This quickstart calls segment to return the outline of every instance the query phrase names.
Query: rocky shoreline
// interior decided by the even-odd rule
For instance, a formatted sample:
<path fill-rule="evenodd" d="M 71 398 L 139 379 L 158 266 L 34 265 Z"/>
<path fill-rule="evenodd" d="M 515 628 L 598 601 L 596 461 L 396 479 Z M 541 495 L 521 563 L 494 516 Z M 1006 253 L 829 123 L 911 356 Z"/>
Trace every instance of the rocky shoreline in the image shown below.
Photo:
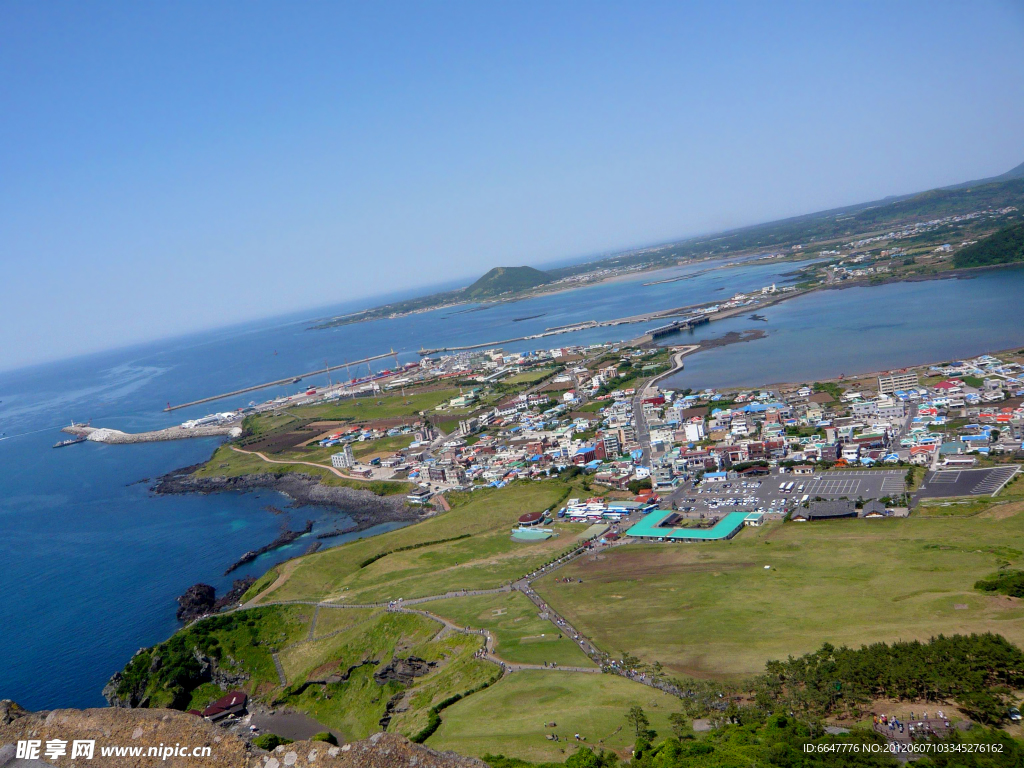
<path fill-rule="evenodd" d="M 250 550 L 244 554 L 223 573 L 225 577 L 238 568 L 256 559 L 261 555 L 286 545 L 294 541 L 300 537 L 311 532 L 314 524 L 312 520 L 307 520 L 304 528 L 299 530 L 292 531 L 285 528 L 280 535 L 269 544 L 262 547 L 256 550 Z"/>
<path fill-rule="evenodd" d="M 404 495 L 379 496 L 368 490 L 324 484 L 318 477 L 303 473 L 292 472 L 274 473 L 270 472 L 237 476 L 196 477 L 193 473 L 203 465 L 197 465 L 177 470 L 158 478 L 151 491 L 159 495 L 194 493 L 207 494 L 229 492 L 246 492 L 258 490 L 273 490 L 284 494 L 300 505 L 310 505 L 336 509 L 351 517 L 356 524 L 350 531 L 360 530 L 385 522 L 413 522 L 422 518 L 422 512 L 408 505 Z"/>

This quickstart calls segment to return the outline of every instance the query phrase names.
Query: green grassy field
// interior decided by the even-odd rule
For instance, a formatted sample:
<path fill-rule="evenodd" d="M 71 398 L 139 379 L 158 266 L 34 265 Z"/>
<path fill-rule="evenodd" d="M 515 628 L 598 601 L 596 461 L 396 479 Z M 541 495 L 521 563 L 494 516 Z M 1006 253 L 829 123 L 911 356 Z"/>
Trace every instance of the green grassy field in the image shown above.
<path fill-rule="evenodd" d="M 415 734 L 426 725 L 430 707 L 453 695 L 473 689 L 494 676 L 498 670 L 494 665 L 473 657 L 483 642 L 479 636 L 456 634 L 438 637 L 443 626 L 435 620 L 413 614 L 399 614 L 357 609 L 322 609 L 323 618 L 328 619 L 333 633 L 310 642 L 295 643 L 281 651 L 280 658 L 289 681 L 289 689 L 280 695 L 282 703 L 306 712 L 325 725 L 340 730 L 347 740 L 364 738 L 377 730 L 389 700 L 396 695 L 403 696 L 401 710 L 392 723 L 390 729 L 407 735 Z M 373 674 L 393 658 L 416 656 L 434 664 L 430 671 L 407 688 L 396 682 L 378 683 Z M 348 677 L 340 682 L 318 683 L 302 688 L 303 682 L 325 680 L 332 674 Z"/>
<path fill-rule="evenodd" d="M 408 447 L 413 441 L 415 437 L 411 434 L 402 434 L 353 444 L 353 454 L 356 459 L 367 460 L 376 456 L 388 456 Z"/>
<path fill-rule="evenodd" d="M 271 653 L 295 642 L 307 632 L 312 613 L 310 606 L 267 606 L 258 610 L 207 618 L 180 631 L 164 642 L 133 657 L 123 672 L 120 695 L 125 696 L 131 689 L 147 696 L 154 707 L 178 706 L 201 709 L 224 693 L 216 685 L 196 684 L 194 652 L 196 648 L 217 661 L 226 672 L 245 672 L 244 689 L 250 694 L 256 694 L 279 683 Z"/>
<path fill-rule="evenodd" d="M 508 532 L 524 512 L 546 510 L 565 498 L 572 486 L 553 480 L 532 483 L 518 482 L 504 489 L 486 489 L 451 496 L 452 510 L 412 526 L 343 545 L 302 558 L 285 569 L 279 584 L 261 593 L 265 599 L 279 600 L 336 597 L 355 603 L 421 596 L 457 589 L 493 588 L 520 576 L 569 547 L 578 535 L 573 527 L 547 541 L 528 544 L 513 542 Z M 468 538 L 389 554 L 361 568 L 361 563 L 377 554 L 424 542 L 449 539 L 469 533 Z"/>
<path fill-rule="evenodd" d="M 587 746 L 611 749 L 625 758 L 636 737 L 624 719 L 628 710 L 634 703 L 643 707 L 654 729 L 663 737 L 669 734 L 667 716 L 679 710 L 679 702 L 670 695 L 615 675 L 544 671 L 523 671 L 513 673 L 489 688 L 451 706 L 441 713 L 442 726 L 426 743 L 432 748 L 453 750 L 465 755 L 501 754 L 537 761 L 563 761 L 576 751 L 575 733 L 585 737 Z M 545 736 L 552 733 L 559 735 L 560 741 L 548 741 Z"/>
<path fill-rule="evenodd" d="M 756 530 L 748 528 L 732 541 L 699 545 L 633 544 L 575 562 L 558 574 L 581 577 L 583 584 L 562 584 L 549 575 L 538 581 L 535 589 L 602 648 L 614 654 L 625 651 L 651 662 L 659 661 L 679 674 L 729 677 L 761 672 L 765 660 L 810 652 L 826 641 L 854 646 L 875 641 L 926 639 L 932 635 L 992 631 L 1024 646 L 1024 606 L 1012 598 L 982 595 L 973 589 L 974 582 L 1007 563 L 1020 565 L 1024 546 L 1024 514 L 1003 507 L 968 518 L 856 520 L 779 524 Z"/>
<path fill-rule="evenodd" d="M 345 614 L 336 620 L 349 622 L 338 634 L 309 642 L 296 643 L 280 651 L 279 657 L 290 684 L 311 679 L 322 679 L 334 669 L 343 671 L 351 666 L 373 659 L 386 663 L 397 647 L 408 647 L 426 642 L 442 628 L 437 622 L 415 614 L 396 614 L 379 611 L 365 612 L 355 609 L 333 609 L 332 614 Z"/>
<path fill-rule="evenodd" d="M 502 383 L 508 385 L 529 385 L 540 381 L 546 377 L 555 373 L 558 368 L 554 367 L 549 367 L 540 369 L 522 372 L 502 380 Z"/>
<path fill-rule="evenodd" d="M 458 396 L 459 392 L 455 386 L 426 391 L 407 391 L 404 398 L 400 391 L 369 397 L 352 398 L 333 403 L 298 407 L 291 410 L 299 417 L 323 420 L 349 420 L 358 421 L 416 415 Z"/>
<path fill-rule="evenodd" d="M 450 620 L 458 625 L 491 631 L 497 639 L 496 656 L 512 663 L 533 664 L 556 663 L 562 666 L 593 667 L 593 663 L 571 639 L 562 636 L 549 621 L 539 618 L 536 606 L 520 591 L 504 594 L 457 598 L 429 603 L 429 611 Z"/>
<path fill-rule="evenodd" d="M 454 634 L 413 650 L 420 657 L 438 664 L 437 670 L 420 679 L 405 697 L 403 707 L 405 711 L 397 713 L 388 729 L 410 737 L 421 731 L 428 724 L 428 712 L 431 707 L 456 694 L 464 694 L 495 678 L 499 672 L 495 664 L 473 657 L 482 645 L 482 639 L 478 636 Z"/>
<path fill-rule="evenodd" d="M 407 483 L 392 481 L 364 481 L 339 477 L 326 467 L 317 467 L 300 464 L 284 464 L 270 463 L 251 453 L 244 453 L 234 450 L 228 444 L 219 447 L 208 462 L 195 471 L 195 477 L 237 477 L 245 475 L 266 473 L 270 474 L 292 472 L 303 473 L 319 478 L 324 484 L 342 486 L 368 490 L 379 495 L 406 493 L 411 486 Z M 315 461 L 315 457 L 310 458 L 302 457 L 300 461 Z M 279 460 L 291 460 L 290 456 Z"/>

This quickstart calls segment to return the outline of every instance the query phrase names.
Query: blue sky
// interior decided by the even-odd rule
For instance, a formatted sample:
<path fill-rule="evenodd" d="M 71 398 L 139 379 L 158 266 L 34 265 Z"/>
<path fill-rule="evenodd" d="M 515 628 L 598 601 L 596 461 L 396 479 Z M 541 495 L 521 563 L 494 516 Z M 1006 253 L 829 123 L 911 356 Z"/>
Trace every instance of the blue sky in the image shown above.
<path fill-rule="evenodd" d="M 543 264 L 998 174 L 1024 161 L 1024 6 L 1021 2 L 637 3 L 37 3 L 13 1 L 0 6 L 0 369 L 248 319 L 475 276 L 496 265 Z"/>

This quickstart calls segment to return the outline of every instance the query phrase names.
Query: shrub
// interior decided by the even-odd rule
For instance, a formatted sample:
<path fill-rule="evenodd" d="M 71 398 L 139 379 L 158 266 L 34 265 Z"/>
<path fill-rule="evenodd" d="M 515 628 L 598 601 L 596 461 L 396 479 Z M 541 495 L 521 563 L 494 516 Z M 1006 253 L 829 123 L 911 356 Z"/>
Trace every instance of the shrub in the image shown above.
<path fill-rule="evenodd" d="M 254 746 L 264 750 L 271 751 L 278 746 L 292 743 L 292 740 L 272 733 L 267 733 L 256 737 L 252 742 Z"/>

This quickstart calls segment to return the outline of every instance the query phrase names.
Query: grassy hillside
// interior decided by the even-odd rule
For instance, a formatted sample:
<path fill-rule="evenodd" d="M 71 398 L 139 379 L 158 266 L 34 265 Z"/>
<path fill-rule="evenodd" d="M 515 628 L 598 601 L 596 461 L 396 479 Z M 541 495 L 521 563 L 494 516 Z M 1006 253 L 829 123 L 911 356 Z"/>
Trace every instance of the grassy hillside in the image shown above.
<path fill-rule="evenodd" d="M 357 603 L 440 594 L 452 589 L 493 588 L 518 577 L 570 547 L 579 532 L 579 526 L 557 524 L 558 535 L 547 541 L 527 544 L 513 542 L 508 533 L 522 513 L 550 509 L 569 495 L 570 486 L 554 480 L 450 495 L 451 510 L 418 524 L 365 539 L 354 541 L 293 561 L 273 587 L 262 594 L 269 600 L 324 598 L 344 598 L 345 602 Z M 428 541 L 438 544 L 411 548 Z"/>
<path fill-rule="evenodd" d="M 955 267 L 960 268 L 984 266 L 1020 262 L 1024 262 L 1024 224 L 1018 224 L 998 231 L 986 238 L 972 245 L 966 247 L 955 255 L 953 263 Z"/>
<path fill-rule="evenodd" d="M 487 298 L 513 291 L 521 291 L 550 282 L 551 276 L 540 270 L 526 266 L 520 267 L 499 267 L 492 269 L 465 290 L 465 295 L 470 298 Z"/>
<path fill-rule="evenodd" d="M 631 706 L 638 705 L 645 710 L 654 729 L 663 734 L 669 733 L 668 716 L 679 709 L 677 701 L 669 694 L 614 675 L 537 671 L 521 671 L 507 677 L 484 691 L 457 703 L 443 712 L 441 728 L 425 743 L 434 749 L 451 750 L 471 756 L 481 756 L 486 753 L 501 753 L 531 760 L 562 761 L 576 752 L 575 734 L 580 734 L 587 746 L 615 751 L 620 757 L 627 757 L 635 737 L 624 717 Z M 559 742 L 546 739 L 551 732 L 559 735 Z"/>

